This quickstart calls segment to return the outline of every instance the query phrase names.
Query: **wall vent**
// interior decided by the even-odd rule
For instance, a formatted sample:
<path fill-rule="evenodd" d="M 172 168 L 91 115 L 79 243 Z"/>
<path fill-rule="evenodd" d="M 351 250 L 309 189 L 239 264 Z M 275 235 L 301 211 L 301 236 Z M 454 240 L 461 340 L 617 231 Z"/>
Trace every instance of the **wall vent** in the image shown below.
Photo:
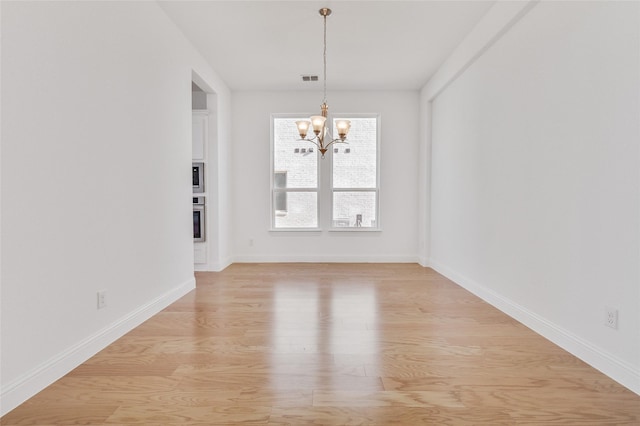
<path fill-rule="evenodd" d="M 313 81 L 318 81 L 318 76 L 316 75 L 302 75 L 302 81 L 306 82 Z"/>

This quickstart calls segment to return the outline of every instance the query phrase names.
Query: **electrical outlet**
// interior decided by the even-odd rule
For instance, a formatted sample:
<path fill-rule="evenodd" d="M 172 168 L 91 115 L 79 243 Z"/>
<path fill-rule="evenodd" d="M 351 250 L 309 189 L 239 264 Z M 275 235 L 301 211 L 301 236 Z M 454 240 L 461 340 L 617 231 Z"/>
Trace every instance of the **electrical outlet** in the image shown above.
<path fill-rule="evenodd" d="M 97 309 L 101 309 L 106 308 L 107 305 L 106 300 L 107 292 L 108 291 L 104 290 L 102 291 L 98 291 L 97 296 Z"/>
<path fill-rule="evenodd" d="M 605 307 L 605 325 L 611 328 L 616 329 L 618 328 L 618 310 L 614 308 L 609 307 Z"/>

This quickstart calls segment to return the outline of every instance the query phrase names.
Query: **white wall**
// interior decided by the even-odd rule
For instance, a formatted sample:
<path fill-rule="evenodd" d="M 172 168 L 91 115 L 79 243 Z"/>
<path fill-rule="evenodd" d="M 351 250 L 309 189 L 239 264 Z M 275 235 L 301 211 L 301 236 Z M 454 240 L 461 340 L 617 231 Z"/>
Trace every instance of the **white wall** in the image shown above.
<path fill-rule="evenodd" d="M 639 4 L 635 2 L 541 2 L 533 8 L 442 92 L 432 102 L 431 265 L 503 309 L 640 394 L 640 234 L 639 219 L 640 61 Z M 603 325 L 605 305 L 619 309 L 619 330 L 613 330 Z"/>
<path fill-rule="evenodd" d="M 270 119 L 272 113 L 302 113 L 317 114 L 323 95 L 317 92 L 234 92 L 232 99 L 232 117 L 233 147 L 232 180 L 234 260 L 239 261 L 417 261 L 417 210 L 418 92 L 328 92 L 330 113 L 379 113 L 381 122 L 381 161 L 380 214 L 381 232 L 295 232 L 270 232 Z M 321 221 L 326 219 L 329 213 L 328 199 L 321 207 Z M 327 167 L 323 172 L 325 177 L 329 171 Z M 249 240 L 253 240 L 253 246 L 249 246 Z"/>
<path fill-rule="evenodd" d="M 418 233 L 418 263 L 425 267 L 429 266 L 431 243 L 431 205 L 431 151 L 431 132 L 432 128 L 431 124 L 432 112 L 431 108 L 432 104 L 427 92 L 423 89 L 420 93 L 419 104 L 419 145 L 418 158 L 419 162 L 418 171 L 418 225 L 417 229 Z"/>
<path fill-rule="evenodd" d="M 154 2 L 2 2 L 2 297 L 1 328 L 2 414 L 9 410 L 193 287 L 193 247 L 191 229 L 191 71 L 196 71 L 228 103 L 229 91 Z M 107 309 L 96 310 L 96 291 L 107 290 Z"/>

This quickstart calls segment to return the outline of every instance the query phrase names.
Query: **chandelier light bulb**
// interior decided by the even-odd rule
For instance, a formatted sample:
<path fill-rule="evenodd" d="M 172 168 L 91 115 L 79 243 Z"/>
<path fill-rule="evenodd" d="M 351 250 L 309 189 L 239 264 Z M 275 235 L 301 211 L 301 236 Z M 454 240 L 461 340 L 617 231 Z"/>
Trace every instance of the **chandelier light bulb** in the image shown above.
<path fill-rule="evenodd" d="M 326 117 L 320 116 L 312 116 L 311 119 L 311 123 L 313 127 L 313 130 L 316 135 L 316 136 L 320 134 L 321 133 L 325 123 L 326 119 Z"/>
<path fill-rule="evenodd" d="M 341 140 L 344 141 L 350 129 L 351 124 L 349 120 L 337 120 L 336 123 L 336 128 L 338 132 L 338 134 Z"/>
<path fill-rule="evenodd" d="M 311 124 L 309 121 L 303 120 L 301 121 L 296 121 L 296 125 L 301 139 L 305 139 L 309 128 Z"/>

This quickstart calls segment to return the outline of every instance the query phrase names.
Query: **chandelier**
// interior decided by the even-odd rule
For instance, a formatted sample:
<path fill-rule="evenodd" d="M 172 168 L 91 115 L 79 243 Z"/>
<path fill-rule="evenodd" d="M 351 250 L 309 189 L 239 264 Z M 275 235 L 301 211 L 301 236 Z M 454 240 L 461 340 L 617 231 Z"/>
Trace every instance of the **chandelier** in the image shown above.
<path fill-rule="evenodd" d="M 330 145 L 337 143 L 346 143 L 346 137 L 349 131 L 351 125 L 349 120 L 337 120 L 335 124 L 339 137 L 335 139 L 332 138 L 326 122 L 328 110 L 328 106 L 326 100 L 326 54 L 327 50 L 326 45 L 326 23 L 327 17 L 333 12 L 328 8 L 323 8 L 318 10 L 324 21 L 324 39 L 323 64 L 324 95 L 323 102 L 321 106 L 321 115 L 311 116 L 309 121 L 306 120 L 296 121 L 296 123 L 301 140 L 311 142 L 317 146 L 323 158 Z M 307 134 L 310 127 L 312 128 L 315 136 L 307 139 Z"/>

